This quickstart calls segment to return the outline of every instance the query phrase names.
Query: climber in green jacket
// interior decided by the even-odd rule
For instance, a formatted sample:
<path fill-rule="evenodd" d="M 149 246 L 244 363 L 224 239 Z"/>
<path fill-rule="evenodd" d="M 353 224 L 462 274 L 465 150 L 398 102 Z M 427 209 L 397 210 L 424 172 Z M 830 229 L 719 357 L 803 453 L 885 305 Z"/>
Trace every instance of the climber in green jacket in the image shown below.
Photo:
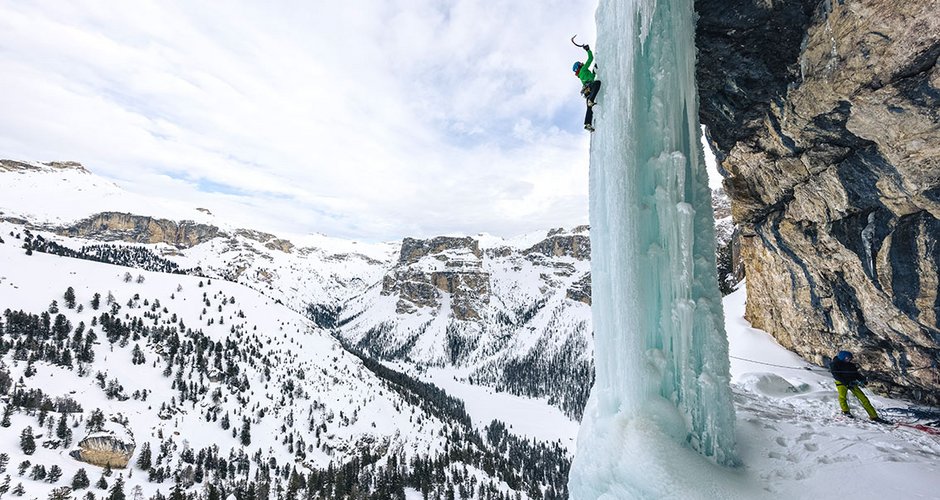
<path fill-rule="evenodd" d="M 593 108 L 601 83 L 600 81 L 595 79 L 595 74 L 589 69 L 593 61 L 593 54 L 588 44 L 580 45 L 587 53 L 588 57 L 585 63 L 578 61 L 575 62 L 572 68 L 575 74 L 582 83 L 582 87 L 581 94 L 586 98 L 587 108 L 584 124 L 586 130 L 593 131 Z"/>

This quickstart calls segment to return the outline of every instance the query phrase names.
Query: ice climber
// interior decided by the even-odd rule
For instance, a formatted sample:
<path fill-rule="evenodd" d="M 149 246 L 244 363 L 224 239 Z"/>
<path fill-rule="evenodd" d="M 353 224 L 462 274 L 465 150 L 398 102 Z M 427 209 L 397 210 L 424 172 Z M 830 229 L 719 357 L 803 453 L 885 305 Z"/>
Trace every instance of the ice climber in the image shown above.
<path fill-rule="evenodd" d="M 595 79 L 595 74 L 590 70 L 590 66 L 593 61 L 593 55 L 588 44 L 578 45 L 583 48 L 587 53 L 587 59 L 585 63 L 578 61 L 575 62 L 572 69 L 582 83 L 582 88 L 581 93 L 586 99 L 587 108 L 584 123 L 584 128 L 589 131 L 593 131 L 593 113 L 592 109 L 595 104 L 595 100 L 602 82 Z"/>
<path fill-rule="evenodd" d="M 857 365 L 852 362 L 853 356 L 851 352 L 841 350 L 830 363 L 830 371 L 833 375 L 838 393 L 838 399 L 843 415 L 852 416 L 847 400 L 847 394 L 850 390 L 859 401 L 866 411 L 870 419 L 874 421 L 883 422 L 864 393 L 861 388 L 867 381 L 866 377 L 860 373 Z"/>

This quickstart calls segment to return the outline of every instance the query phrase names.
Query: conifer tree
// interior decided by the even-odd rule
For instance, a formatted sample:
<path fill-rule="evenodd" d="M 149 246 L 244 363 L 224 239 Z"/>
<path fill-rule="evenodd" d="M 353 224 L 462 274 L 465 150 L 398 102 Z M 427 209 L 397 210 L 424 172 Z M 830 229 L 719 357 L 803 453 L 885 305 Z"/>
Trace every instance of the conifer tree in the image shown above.
<path fill-rule="evenodd" d="M 108 500 L 126 500 L 126 496 L 124 490 L 124 483 L 123 479 L 120 474 L 115 481 L 109 492 Z"/>
<path fill-rule="evenodd" d="M 135 345 L 132 351 L 132 364 L 136 365 L 140 365 L 146 363 L 146 359 L 139 345 L 140 344 L 135 344 Z"/>
<path fill-rule="evenodd" d="M 65 486 L 52 489 L 48 497 L 49 500 L 71 500 L 71 492 L 70 487 Z"/>
<path fill-rule="evenodd" d="M 240 435 L 240 441 L 243 446 L 247 446 L 251 444 L 250 427 L 250 423 L 248 419 L 243 419 L 243 422 Z"/>
<path fill-rule="evenodd" d="M 66 307 L 70 309 L 75 308 L 76 298 L 73 286 L 72 288 L 70 285 L 64 293 L 64 302 Z"/>
<path fill-rule="evenodd" d="M 84 468 L 80 468 L 75 474 L 72 479 L 71 483 L 72 489 L 83 489 L 88 487 L 90 483 L 89 479 L 86 472 Z"/>
<path fill-rule="evenodd" d="M 141 469 L 146 471 L 150 469 L 152 465 L 151 449 L 149 442 L 145 442 L 142 447 L 137 460 L 136 465 Z"/>
<path fill-rule="evenodd" d="M 33 466 L 30 474 L 30 478 L 39 481 L 44 480 L 47 476 L 47 472 L 44 466 L 40 464 L 37 464 Z"/>
<path fill-rule="evenodd" d="M 67 414 L 63 413 L 58 421 L 56 429 L 56 436 L 61 439 L 65 440 L 71 433 L 71 432 L 68 426 L 66 415 Z"/>
<path fill-rule="evenodd" d="M 27 455 L 31 455 L 35 452 L 36 446 L 35 441 L 33 435 L 33 430 L 31 426 L 27 426 L 21 433 L 20 440 L 20 445 L 23 452 Z"/>
<path fill-rule="evenodd" d="M 53 483 L 57 482 L 62 475 L 62 469 L 57 465 L 53 465 L 50 469 L 48 473 L 47 480 L 49 483 Z"/>

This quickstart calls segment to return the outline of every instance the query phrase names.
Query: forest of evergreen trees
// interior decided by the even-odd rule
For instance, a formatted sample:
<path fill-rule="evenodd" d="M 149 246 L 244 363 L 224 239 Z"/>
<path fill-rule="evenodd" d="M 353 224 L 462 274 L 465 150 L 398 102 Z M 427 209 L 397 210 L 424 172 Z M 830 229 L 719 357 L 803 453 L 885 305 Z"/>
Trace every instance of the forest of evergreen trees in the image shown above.
<path fill-rule="evenodd" d="M 17 381 L 0 365 L 0 391 L 12 393 L 3 413 L 21 412 L 36 417 L 39 428 L 84 412 L 81 403 L 68 398 L 52 398 L 29 386 L 35 363 L 54 364 L 92 377 L 108 399 L 147 399 L 147 390 L 127 394 L 120 381 L 101 372 L 91 373 L 96 344 L 108 343 L 112 349 L 125 349 L 132 364 L 159 363 L 176 392 L 171 402 L 161 404 L 160 415 L 171 416 L 185 403 L 234 398 L 243 414 L 220 414 L 219 407 L 210 407 L 202 418 L 231 432 L 241 444 L 224 453 L 217 445 L 197 450 L 183 447 L 168 437 L 151 450 L 148 442 L 137 452 L 135 465 L 151 482 L 168 484 L 170 494 L 154 498 L 223 499 L 230 495 L 247 500 L 291 498 L 404 498 L 404 488 L 412 488 L 433 499 L 469 498 L 508 499 L 517 497 L 499 486 L 503 484 L 534 499 L 567 498 L 568 452 L 558 443 L 537 442 L 508 433 L 504 425 L 494 420 L 482 433 L 474 429 L 462 403 L 432 384 L 424 383 L 356 352 L 364 366 L 407 402 L 446 423 L 447 444 L 443 451 L 430 455 L 386 451 L 377 455 L 367 446 L 351 459 L 322 469 L 297 466 L 310 447 L 321 443 L 307 443 L 287 425 L 282 444 L 299 462 L 282 463 L 260 451 L 249 457 L 244 450 L 252 441 L 251 423 L 271 410 L 248 402 L 249 380 L 243 366 L 259 368 L 281 393 L 280 400 L 271 403 L 283 408 L 298 408 L 296 388 L 305 376 L 302 370 L 274 372 L 283 360 L 264 350 L 260 338 L 241 324 L 231 324 L 228 337 L 216 341 L 198 329 L 190 328 L 164 304 L 135 295 L 123 305 L 109 293 L 78 304 L 71 288 L 64 291 L 61 307 L 56 301 L 40 313 L 6 309 L 0 321 L 0 357 L 12 353 L 12 360 L 28 364 L 23 378 Z M 98 469 L 91 467 L 91 478 L 73 478 L 72 485 L 56 489 L 59 496 L 70 489 L 86 498 L 123 498 L 123 481 L 105 474 L 90 488 Z M 208 311 L 236 308 L 234 297 L 203 292 L 205 322 L 213 323 Z M 90 325 L 71 323 L 68 312 L 86 306 L 96 310 Z M 49 483 L 48 464 L 33 463 L 36 476 Z M 326 429 L 328 421 L 309 421 L 310 428 Z M 94 426 L 100 410 L 94 409 L 85 427 Z M 140 348 L 147 344 L 158 358 Z M 59 446 L 51 441 L 41 446 Z M 240 310 L 233 316 L 245 317 Z M 33 431 L 23 429 L 24 437 Z"/>
<path fill-rule="evenodd" d="M 88 260 L 156 272 L 202 276 L 201 268 L 182 269 L 175 263 L 158 255 L 146 247 L 117 245 L 110 244 L 84 245 L 79 250 L 75 250 L 50 240 L 45 239 L 42 235 L 34 235 L 28 230 L 24 230 L 23 247 L 29 255 L 34 251 L 66 257 Z"/>

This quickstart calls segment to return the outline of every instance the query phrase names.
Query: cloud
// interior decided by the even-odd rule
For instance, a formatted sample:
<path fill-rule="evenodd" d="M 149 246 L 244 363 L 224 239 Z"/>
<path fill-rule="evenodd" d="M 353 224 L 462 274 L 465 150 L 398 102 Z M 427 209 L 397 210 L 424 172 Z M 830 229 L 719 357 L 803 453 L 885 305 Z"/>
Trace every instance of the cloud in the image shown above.
<path fill-rule="evenodd" d="M 209 4 L 190 2 L 1 2 L 0 6 L 0 156 L 23 159 L 76 160 L 127 188 L 207 207 L 263 229 L 320 233 L 373 240 L 450 233 L 488 232 L 508 236 L 536 229 L 584 223 L 587 219 L 587 138 L 580 129 L 578 83 L 569 73 L 570 62 L 582 55 L 566 41 L 577 30 L 580 39 L 592 40 L 594 3 L 525 0 L 505 1 L 362 0 L 355 2 L 287 2 L 270 5 L 248 2 Z"/>

